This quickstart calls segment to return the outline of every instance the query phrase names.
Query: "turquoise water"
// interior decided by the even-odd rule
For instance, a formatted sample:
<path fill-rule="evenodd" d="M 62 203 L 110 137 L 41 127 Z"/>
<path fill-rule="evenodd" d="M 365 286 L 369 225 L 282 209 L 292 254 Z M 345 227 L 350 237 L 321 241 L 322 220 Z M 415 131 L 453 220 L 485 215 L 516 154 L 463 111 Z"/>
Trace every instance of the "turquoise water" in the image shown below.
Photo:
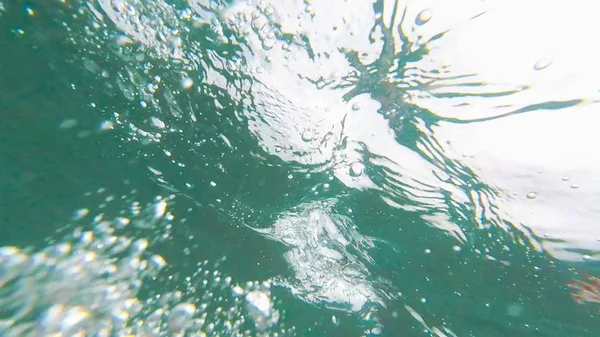
<path fill-rule="evenodd" d="M 599 69 L 592 37 L 596 25 L 594 5 L 587 2 L 445 1 L 143 1 L 139 0 L 41 1 L 0 1 L 0 278 L 0 336 L 595 336 L 599 335 L 600 254 L 598 158 L 595 154 Z"/>

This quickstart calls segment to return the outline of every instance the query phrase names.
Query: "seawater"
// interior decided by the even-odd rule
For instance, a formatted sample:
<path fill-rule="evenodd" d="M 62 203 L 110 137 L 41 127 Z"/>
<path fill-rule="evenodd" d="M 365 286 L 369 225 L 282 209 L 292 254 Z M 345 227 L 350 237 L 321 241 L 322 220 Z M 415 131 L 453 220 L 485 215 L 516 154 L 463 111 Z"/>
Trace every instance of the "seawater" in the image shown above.
<path fill-rule="evenodd" d="M 591 41 L 597 28 L 595 5 L 587 2 L 448 1 L 282 1 L 144 0 L 32 1 L 0 0 L 0 336 L 598 336 L 600 232 L 597 225 L 600 184 L 597 155 L 598 52 Z"/>

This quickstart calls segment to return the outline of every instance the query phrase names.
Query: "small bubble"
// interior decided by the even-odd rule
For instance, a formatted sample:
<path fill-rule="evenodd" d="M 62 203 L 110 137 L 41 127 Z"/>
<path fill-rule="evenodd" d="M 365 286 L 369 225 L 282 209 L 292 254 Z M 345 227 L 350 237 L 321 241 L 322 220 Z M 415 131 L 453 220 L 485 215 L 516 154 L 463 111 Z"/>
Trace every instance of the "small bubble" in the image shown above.
<path fill-rule="evenodd" d="M 20 253 L 20 249 L 16 247 L 8 246 L 4 246 L 6 247 L 0 247 L 0 264 L 4 266 L 6 266 L 4 264 L 7 260 L 4 259 L 12 258 L 14 256 L 18 256 Z"/>
<path fill-rule="evenodd" d="M 89 210 L 84 208 L 82 209 L 80 209 L 74 212 L 73 220 L 78 220 L 84 217 L 88 214 L 89 214 Z"/>
<path fill-rule="evenodd" d="M 522 315 L 524 310 L 523 306 L 519 304 L 512 304 L 508 306 L 507 311 L 507 312 L 510 316 L 517 317 Z"/>
<path fill-rule="evenodd" d="M 76 119 L 67 119 L 62 122 L 61 121 L 60 128 L 63 129 L 68 129 L 72 128 L 76 126 L 78 122 Z"/>
<path fill-rule="evenodd" d="M 114 123 L 111 121 L 104 121 L 100 124 L 99 129 L 102 131 L 108 131 L 114 129 Z"/>
<path fill-rule="evenodd" d="M 324 190 L 325 189 L 326 190 L 330 188 L 330 184 L 326 183 L 323 185 Z"/>
<path fill-rule="evenodd" d="M 289 178 L 287 179 L 293 179 L 293 175 L 291 174 L 290 173 L 287 177 Z"/>
<path fill-rule="evenodd" d="M 356 162 L 350 166 L 350 171 L 349 169 L 350 176 L 355 177 L 359 177 L 363 172 L 363 167 L 362 163 Z"/>
<path fill-rule="evenodd" d="M 186 89 L 190 89 L 193 85 L 194 83 L 192 79 L 188 78 L 183 78 L 181 82 L 181 84 L 182 88 Z"/>
<path fill-rule="evenodd" d="M 583 259 L 586 260 L 590 260 L 592 257 L 591 256 L 586 254 L 587 255 L 583 255 Z"/>
<path fill-rule="evenodd" d="M 417 25 L 422 25 L 428 22 L 429 22 L 432 17 L 432 11 L 428 9 L 425 9 L 419 13 L 415 21 Z"/>
<path fill-rule="evenodd" d="M 425 298 L 421 298 L 421 302 L 424 303 L 428 302 L 427 301 L 427 299 Z"/>
<path fill-rule="evenodd" d="M 459 246 L 453 246 L 453 250 L 457 252 L 460 252 L 461 251 L 461 247 Z"/>
<path fill-rule="evenodd" d="M 537 62 L 536 62 L 534 66 L 534 70 L 542 70 L 546 68 L 551 65 L 552 61 L 553 60 L 547 59 L 542 59 Z"/>
<path fill-rule="evenodd" d="M 165 214 L 167 206 L 167 202 L 163 200 L 160 200 L 154 207 L 154 214 L 156 218 L 160 218 L 161 217 Z"/>
<path fill-rule="evenodd" d="M 527 194 L 527 198 L 529 199 L 533 199 L 536 198 L 537 194 L 535 192 L 531 192 Z"/>
<path fill-rule="evenodd" d="M 86 138 L 90 136 L 91 134 L 91 132 L 87 130 L 83 130 L 85 131 L 81 131 L 77 133 L 77 137 L 80 138 Z"/>
<path fill-rule="evenodd" d="M 154 126 L 162 129 L 166 127 L 166 124 L 161 120 L 155 117 L 151 117 L 151 121 Z"/>
<path fill-rule="evenodd" d="M 425 253 L 428 254 L 432 253 L 431 252 L 431 250 L 429 249 L 425 249 Z"/>
<path fill-rule="evenodd" d="M 310 142 L 314 137 L 314 135 L 312 131 L 310 130 L 306 130 L 302 135 L 302 140 L 306 142 Z"/>
<path fill-rule="evenodd" d="M 564 181 L 567 181 L 571 179 L 569 178 L 571 177 L 565 176 L 561 179 Z"/>
<path fill-rule="evenodd" d="M 69 309 L 65 314 L 60 321 L 60 330 L 69 330 L 73 329 L 80 323 L 90 316 L 90 313 L 81 307 L 76 306 Z"/>
<path fill-rule="evenodd" d="M 579 185 L 575 183 L 573 183 L 570 187 L 573 189 L 578 189 L 579 187 Z"/>
<path fill-rule="evenodd" d="M 214 181 L 210 181 L 210 185 L 213 187 L 216 187 L 216 183 Z"/>
<path fill-rule="evenodd" d="M 139 239 L 135 241 L 132 248 L 134 254 L 139 254 L 143 252 L 148 246 L 149 244 L 148 240 L 144 239 Z"/>
<path fill-rule="evenodd" d="M 235 296 L 241 296 L 244 292 L 243 288 L 239 286 L 234 286 L 236 287 L 233 287 L 232 291 Z"/>
<path fill-rule="evenodd" d="M 191 324 L 191 320 L 196 311 L 195 305 L 190 303 L 180 303 L 173 308 L 169 314 L 168 319 L 168 327 L 171 332 L 180 332 L 184 330 Z"/>
<path fill-rule="evenodd" d="M 278 153 L 282 151 L 282 150 L 281 146 L 275 146 L 275 152 Z"/>
<path fill-rule="evenodd" d="M 272 323 L 276 323 L 277 317 L 276 313 L 273 311 L 272 304 L 269 297 L 267 293 L 260 291 L 252 291 L 246 295 L 247 310 L 250 316 L 253 320 L 256 327 L 262 330 L 268 328 Z"/>
<path fill-rule="evenodd" d="M 362 105 L 358 102 L 354 103 L 352 106 L 352 110 L 356 111 L 361 109 Z"/>
<path fill-rule="evenodd" d="M 117 44 L 120 46 L 124 46 L 128 44 L 132 44 L 133 42 L 133 40 L 125 36 L 119 36 L 117 39 Z"/>
<path fill-rule="evenodd" d="M 157 272 L 164 268 L 165 267 L 167 263 L 163 257 L 159 255 L 153 255 L 150 259 L 150 263 L 151 269 Z"/>
<path fill-rule="evenodd" d="M 371 334 L 378 335 L 382 333 L 383 331 L 381 327 L 375 327 L 371 329 Z"/>

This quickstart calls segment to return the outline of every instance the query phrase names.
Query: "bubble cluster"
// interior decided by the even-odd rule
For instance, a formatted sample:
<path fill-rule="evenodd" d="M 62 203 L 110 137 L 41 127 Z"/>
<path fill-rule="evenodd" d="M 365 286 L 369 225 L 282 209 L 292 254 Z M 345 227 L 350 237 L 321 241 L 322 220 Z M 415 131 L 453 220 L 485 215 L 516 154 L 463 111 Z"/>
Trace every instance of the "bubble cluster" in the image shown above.
<path fill-rule="evenodd" d="M 283 255 L 294 272 L 295 279 L 278 279 L 277 284 L 288 288 L 301 299 L 310 303 L 326 303 L 329 307 L 352 312 L 358 312 L 367 308 L 370 304 L 383 302 L 374 285 L 369 281 L 370 275 L 366 261 L 370 260 L 367 250 L 373 246 L 372 239 L 357 232 L 349 218 L 331 212 L 331 207 L 335 204 L 335 200 L 297 205 L 296 211 L 284 213 L 270 228 L 255 229 L 270 239 L 284 243 L 290 250 Z"/>
<path fill-rule="evenodd" d="M 232 284 L 231 277 L 224 275 L 217 269 L 219 261 L 213 265 L 206 261 L 199 262 L 195 273 L 173 287 L 163 284 L 173 277 L 167 273 L 167 263 L 161 255 L 150 253 L 151 241 L 145 238 L 127 235 L 132 232 L 129 227 L 151 218 L 165 216 L 167 203 L 161 200 L 140 210 L 140 215 L 131 219 L 121 217 L 105 221 L 102 215 L 95 216 L 91 225 L 78 227 L 61 240 L 38 251 L 33 252 L 15 247 L 0 247 L 0 335 L 5 336 L 200 336 L 214 335 L 235 336 L 252 336 L 257 330 L 262 336 L 277 335 L 294 335 L 294 329 L 282 329 L 278 323 L 280 314 L 275 306 L 269 282 L 248 282 L 242 286 Z M 76 212 L 78 219 L 86 218 L 87 210 Z M 144 291 L 153 294 L 141 296 Z"/>

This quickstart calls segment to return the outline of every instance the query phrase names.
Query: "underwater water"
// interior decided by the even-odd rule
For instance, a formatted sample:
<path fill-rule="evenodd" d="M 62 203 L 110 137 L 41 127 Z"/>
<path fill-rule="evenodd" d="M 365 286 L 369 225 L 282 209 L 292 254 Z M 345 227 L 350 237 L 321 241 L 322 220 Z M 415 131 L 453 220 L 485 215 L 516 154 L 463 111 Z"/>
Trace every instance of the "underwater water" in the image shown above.
<path fill-rule="evenodd" d="M 600 158 L 597 154 L 600 51 L 593 40 L 600 23 L 594 16 L 600 6 L 588 1 L 376 0 L 269 0 L 227 1 L 205 0 L 0 0 L 0 336 L 562 336 L 598 336 L 600 332 Z"/>

